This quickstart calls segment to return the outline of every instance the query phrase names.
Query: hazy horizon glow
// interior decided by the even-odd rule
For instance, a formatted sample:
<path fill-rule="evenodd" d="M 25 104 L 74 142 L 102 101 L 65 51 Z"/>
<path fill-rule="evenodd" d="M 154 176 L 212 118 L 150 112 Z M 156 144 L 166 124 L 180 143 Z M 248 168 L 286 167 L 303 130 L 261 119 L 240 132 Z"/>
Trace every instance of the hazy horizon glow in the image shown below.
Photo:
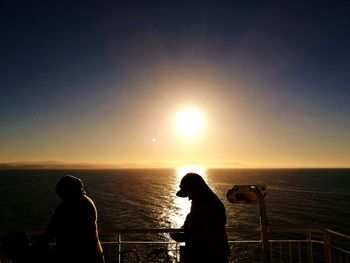
<path fill-rule="evenodd" d="M 350 94 L 349 85 L 350 38 L 347 30 L 349 6 L 333 6 L 275 2 L 230 4 L 225 2 L 199 5 L 190 2 L 186 5 L 176 3 L 169 5 L 165 3 L 132 5 L 127 3 L 107 3 L 94 7 L 79 1 L 73 4 L 63 2 L 57 6 L 47 3 L 24 7 L 16 6 L 5 9 L 6 15 L 0 17 L 5 38 L 0 43 L 3 58 L 0 62 L 1 75 L 0 80 L 0 162 L 33 162 L 51 160 L 73 163 L 131 164 L 179 167 L 187 163 L 210 167 L 350 167 Z M 180 112 L 189 107 L 198 110 L 182 116 Z"/>

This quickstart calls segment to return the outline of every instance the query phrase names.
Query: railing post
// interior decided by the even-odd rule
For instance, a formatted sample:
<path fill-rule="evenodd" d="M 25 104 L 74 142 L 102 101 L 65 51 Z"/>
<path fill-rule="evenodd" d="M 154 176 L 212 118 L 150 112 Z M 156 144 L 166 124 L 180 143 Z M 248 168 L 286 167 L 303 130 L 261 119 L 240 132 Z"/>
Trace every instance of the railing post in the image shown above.
<path fill-rule="evenodd" d="M 260 213 L 261 234 L 262 243 L 263 255 L 263 262 L 265 263 L 269 263 L 271 262 L 270 253 L 270 246 L 268 234 L 268 220 L 266 214 L 266 210 L 265 206 L 264 197 L 261 193 L 259 189 L 255 188 L 255 193 L 256 193 L 259 205 Z"/>
<path fill-rule="evenodd" d="M 117 262 L 120 263 L 121 263 L 121 233 L 118 233 L 117 236 L 117 243 L 118 249 L 117 254 L 118 252 Z"/>
<path fill-rule="evenodd" d="M 176 248 L 175 246 L 176 252 L 175 250 L 176 256 L 176 262 L 179 262 L 180 260 L 180 253 L 179 248 L 180 250 L 179 243 L 176 243 Z"/>
<path fill-rule="evenodd" d="M 313 263 L 313 255 L 312 244 L 311 233 L 309 230 L 307 233 L 307 245 L 308 257 L 308 261 L 309 263 Z"/>
<path fill-rule="evenodd" d="M 108 244 L 108 255 L 107 253 L 108 257 L 108 263 L 111 263 L 112 261 L 112 244 Z"/>
<path fill-rule="evenodd" d="M 262 262 L 267 263 L 271 262 L 269 235 L 269 226 L 267 218 L 264 198 L 267 192 L 266 185 L 234 185 L 232 189 L 227 192 L 226 196 L 229 202 L 234 203 L 258 203 L 260 211 L 261 236 L 262 252 Z M 250 193 L 254 193 L 255 197 L 250 194 Z"/>
<path fill-rule="evenodd" d="M 332 263 L 332 256 L 331 245 L 332 239 L 331 234 L 330 232 L 326 230 L 324 236 L 324 251 L 325 263 Z"/>

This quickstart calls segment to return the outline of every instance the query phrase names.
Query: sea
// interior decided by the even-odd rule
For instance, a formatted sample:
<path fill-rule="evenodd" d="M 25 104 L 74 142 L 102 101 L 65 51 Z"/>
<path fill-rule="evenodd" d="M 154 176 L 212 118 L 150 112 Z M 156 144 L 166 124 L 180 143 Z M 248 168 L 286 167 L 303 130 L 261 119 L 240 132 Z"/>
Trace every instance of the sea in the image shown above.
<path fill-rule="evenodd" d="M 190 208 L 190 201 L 186 198 L 180 198 L 175 195 L 181 179 L 186 172 L 194 171 L 200 173 L 208 184 L 222 201 L 226 209 L 228 227 L 259 226 L 259 209 L 257 205 L 251 204 L 233 204 L 227 201 L 226 196 L 227 191 L 237 184 L 267 184 L 267 193 L 265 200 L 268 220 L 271 226 L 307 226 L 324 227 L 350 235 L 350 169 L 211 169 L 182 167 L 178 169 L 127 169 L 105 170 L 0 170 L 0 234 L 19 230 L 44 229 L 49 221 L 55 208 L 60 201 L 54 189 L 55 185 L 60 178 L 68 174 L 78 177 L 83 181 L 86 192 L 95 202 L 98 212 L 98 225 L 100 229 L 119 228 L 180 228 Z"/>

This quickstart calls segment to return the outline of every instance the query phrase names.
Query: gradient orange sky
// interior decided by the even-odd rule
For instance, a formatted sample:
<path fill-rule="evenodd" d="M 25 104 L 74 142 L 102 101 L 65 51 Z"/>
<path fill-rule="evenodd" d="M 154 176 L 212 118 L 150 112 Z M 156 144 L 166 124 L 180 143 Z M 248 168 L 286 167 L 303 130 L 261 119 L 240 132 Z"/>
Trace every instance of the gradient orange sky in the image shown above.
<path fill-rule="evenodd" d="M 72 114 L 64 109 L 59 110 L 65 113 L 58 117 L 48 116 L 47 125 L 43 126 L 39 118 L 31 120 L 30 126 L 23 121 L 16 129 L 26 129 L 26 136 L 15 137 L 2 143 L 1 162 L 57 160 L 65 162 L 83 162 L 116 164 L 123 163 L 134 163 L 145 164 L 157 162 L 172 166 L 184 162 L 195 162 L 205 166 L 228 167 L 341 167 L 350 165 L 349 148 L 349 134 L 328 122 L 324 117 L 315 116 L 313 112 L 304 111 L 301 115 L 297 104 L 294 109 L 285 109 L 280 101 L 258 92 L 254 94 L 245 91 L 244 85 L 209 67 L 206 71 L 196 72 L 157 69 L 141 76 L 135 81 L 123 84 L 129 87 L 125 93 L 113 92 L 106 97 L 98 98 L 92 110 L 90 105 L 79 105 Z M 195 107 L 205 115 L 206 123 L 200 136 L 189 139 L 180 135 L 174 126 L 176 113 L 186 107 Z M 156 142 L 151 141 L 156 137 Z"/>
<path fill-rule="evenodd" d="M 4 57 L 0 65 L 2 70 L 0 108 L 0 162 L 35 162 L 51 160 L 73 163 L 132 164 L 163 166 L 178 166 L 184 163 L 192 163 L 209 167 L 350 167 L 350 99 L 348 72 L 350 38 L 344 23 L 348 18 L 339 6 L 326 7 L 319 6 L 310 13 L 309 5 L 295 6 L 270 1 L 263 3 L 234 5 L 222 4 L 184 5 L 180 4 L 138 5 L 107 3 L 97 7 L 66 4 L 53 8 L 49 3 L 38 4 L 37 8 L 13 8 L 1 19 L 6 37 L 0 43 Z M 206 123 L 200 135 L 189 140 L 180 135 L 174 126 L 176 113 L 187 107 L 195 107 L 205 116 Z M 87 12 L 73 12 L 82 8 Z"/>

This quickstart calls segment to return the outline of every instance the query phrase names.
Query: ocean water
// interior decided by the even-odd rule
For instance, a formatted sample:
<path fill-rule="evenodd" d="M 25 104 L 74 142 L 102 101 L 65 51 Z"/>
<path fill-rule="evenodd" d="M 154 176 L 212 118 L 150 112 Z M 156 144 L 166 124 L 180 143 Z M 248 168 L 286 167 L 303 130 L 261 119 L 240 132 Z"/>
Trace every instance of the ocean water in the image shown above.
<path fill-rule="evenodd" d="M 59 200 L 54 190 L 55 185 L 59 178 L 69 173 L 82 179 L 87 193 L 94 201 L 98 210 L 98 222 L 100 229 L 117 228 L 177 228 L 181 226 L 190 207 L 190 202 L 186 199 L 175 196 L 180 181 L 186 169 L 136 169 L 132 170 L 0 170 L 0 234 L 17 230 L 44 229 L 48 222 Z M 255 226 L 259 225 L 259 214 L 257 205 L 233 205 L 226 200 L 226 193 L 235 184 L 267 184 L 268 192 L 265 198 L 269 223 L 273 226 L 319 226 L 350 234 L 350 169 L 210 169 L 200 171 L 207 182 L 223 202 L 226 208 L 228 227 Z"/>

